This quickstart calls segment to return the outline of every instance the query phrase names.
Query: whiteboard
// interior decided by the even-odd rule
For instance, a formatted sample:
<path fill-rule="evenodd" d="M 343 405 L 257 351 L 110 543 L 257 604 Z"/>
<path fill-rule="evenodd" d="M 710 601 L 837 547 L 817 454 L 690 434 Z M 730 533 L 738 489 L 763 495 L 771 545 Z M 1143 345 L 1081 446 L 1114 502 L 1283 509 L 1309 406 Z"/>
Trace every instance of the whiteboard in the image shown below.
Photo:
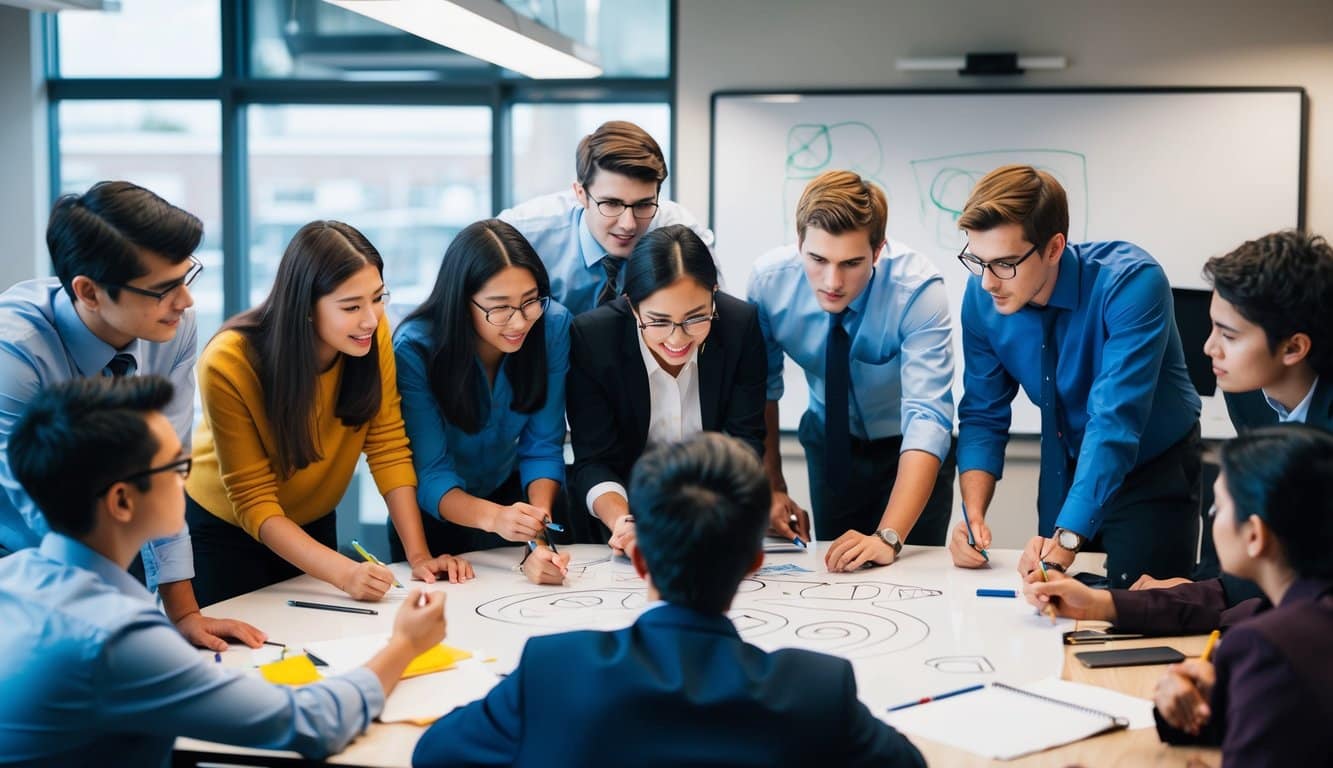
<path fill-rule="evenodd" d="M 722 92 L 713 96 L 712 190 L 710 216 L 725 282 L 742 293 L 756 258 L 771 248 L 796 240 L 792 214 L 805 184 L 824 170 L 849 169 L 881 185 L 889 201 L 888 235 L 932 259 L 945 278 L 955 329 L 967 272 L 954 258 L 965 242 L 955 223 L 970 189 L 987 171 L 1007 163 L 1027 163 L 1051 172 L 1067 190 L 1070 206 L 1070 242 L 1125 239 L 1144 248 L 1162 264 L 1173 287 L 1205 288 L 1200 271 L 1205 260 L 1268 232 L 1302 225 L 1305 95 L 1301 88 L 1247 89 L 1120 89 L 1067 91 L 902 92 L 787 94 Z M 784 429 L 795 429 L 809 398 L 803 372 L 788 359 L 780 419 Z M 1040 413 L 1021 392 L 1014 402 L 1013 432 L 1040 433 Z M 955 332 L 955 406 L 961 397 L 963 364 L 960 333 Z"/>

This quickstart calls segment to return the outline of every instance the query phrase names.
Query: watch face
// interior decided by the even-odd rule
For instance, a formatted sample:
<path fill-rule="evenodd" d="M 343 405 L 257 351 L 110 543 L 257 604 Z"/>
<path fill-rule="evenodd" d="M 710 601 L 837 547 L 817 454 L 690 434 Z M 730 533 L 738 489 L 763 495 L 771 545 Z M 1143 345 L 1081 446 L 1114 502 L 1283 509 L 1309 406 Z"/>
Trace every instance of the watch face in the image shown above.
<path fill-rule="evenodd" d="M 1077 549 L 1080 543 L 1078 535 L 1072 531 L 1062 530 L 1058 536 L 1058 544 L 1063 548 L 1070 550 Z"/>

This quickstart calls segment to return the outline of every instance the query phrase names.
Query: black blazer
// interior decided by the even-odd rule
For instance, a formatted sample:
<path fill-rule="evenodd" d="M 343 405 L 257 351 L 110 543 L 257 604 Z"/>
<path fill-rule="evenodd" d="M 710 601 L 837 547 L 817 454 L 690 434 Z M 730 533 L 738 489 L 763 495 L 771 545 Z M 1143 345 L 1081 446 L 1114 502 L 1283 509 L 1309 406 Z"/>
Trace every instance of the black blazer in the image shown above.
<path fill-rule="evenodd" d="M 575 459 L 569 484 L 575 496 L 575 508 L 582 505 L 588 491 L 598 483 L 610 481 L 628 486 L 629 472 L 646 447 L 650 415 L 648 380 L 638 341 L 639 328 L 624 296 L 574 319 L 571 332 L 570 367 L 567 380 L 566 405 Z M 766 402 L 766 354 L 755 307 L 720 291 L 715 294 L 718 317 L 697 356 L 702 427 L 706 431 L 719 431 L 744 441 L 762 458 L 765 432 L 764 413 Z"/>
<path fill-rule="evenodd" d="M 1237 394 L 1225 393 L 1225 399 L 1230 419 L 1238 432 L 1260 427 L 1278 424 L 1277 414 L 1267 402 L 1261 389 Z M 1317 382 L 1306 422 L 1308 425 L 1326 430 L 1333 430 L 1333 377 L 1325 376 Z"/>

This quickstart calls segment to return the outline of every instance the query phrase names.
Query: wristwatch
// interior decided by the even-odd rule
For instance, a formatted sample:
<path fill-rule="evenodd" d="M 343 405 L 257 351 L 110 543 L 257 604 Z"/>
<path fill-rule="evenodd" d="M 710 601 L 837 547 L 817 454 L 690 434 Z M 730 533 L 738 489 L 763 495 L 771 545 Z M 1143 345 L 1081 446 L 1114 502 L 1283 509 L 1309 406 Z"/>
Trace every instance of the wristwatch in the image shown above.
<path fill-rule="evenodd" d="M 1075 553 L 1079 552 L 1085 541 L 1084 537 L 1073 531 L 1062 528 L 1056 528 L 1055 533 L 1055 538 L 1056 542 L 1061 548 Z"/>
<path fill-rule="evenodd" d="M 900 554 L 903 545 L 899 534 L 892 528 L 884 528 L 876 532 L 877 536 L 894 550 L 895 558 Z"/>

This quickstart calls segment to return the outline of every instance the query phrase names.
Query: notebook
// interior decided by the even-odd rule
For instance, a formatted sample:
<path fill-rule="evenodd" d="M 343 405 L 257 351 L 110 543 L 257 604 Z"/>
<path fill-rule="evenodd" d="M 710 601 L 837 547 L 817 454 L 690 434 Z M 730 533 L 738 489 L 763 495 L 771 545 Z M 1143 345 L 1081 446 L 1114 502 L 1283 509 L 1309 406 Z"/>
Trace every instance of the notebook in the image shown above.
<path fill-rule="evenodd" d="M 402 680 L 386 700 L 384 709 L 379 718 L 383 722 L 406 722 L 418 725 L 427 725 L 458 707 L 485 696 L 500 679 L 482 663 L 474 659 L 457 663 L 447 671 Z"/>
<path fill-rule="evenodd" d="M 1001 683 L 993 683 L 978 690 L 891 712 L 883 719 L 903 732 L 994 759 L 1007 760 L 1081 740 L 1099 734 L 1128 727 L 1129 719 L 1102 711 Z"/>

